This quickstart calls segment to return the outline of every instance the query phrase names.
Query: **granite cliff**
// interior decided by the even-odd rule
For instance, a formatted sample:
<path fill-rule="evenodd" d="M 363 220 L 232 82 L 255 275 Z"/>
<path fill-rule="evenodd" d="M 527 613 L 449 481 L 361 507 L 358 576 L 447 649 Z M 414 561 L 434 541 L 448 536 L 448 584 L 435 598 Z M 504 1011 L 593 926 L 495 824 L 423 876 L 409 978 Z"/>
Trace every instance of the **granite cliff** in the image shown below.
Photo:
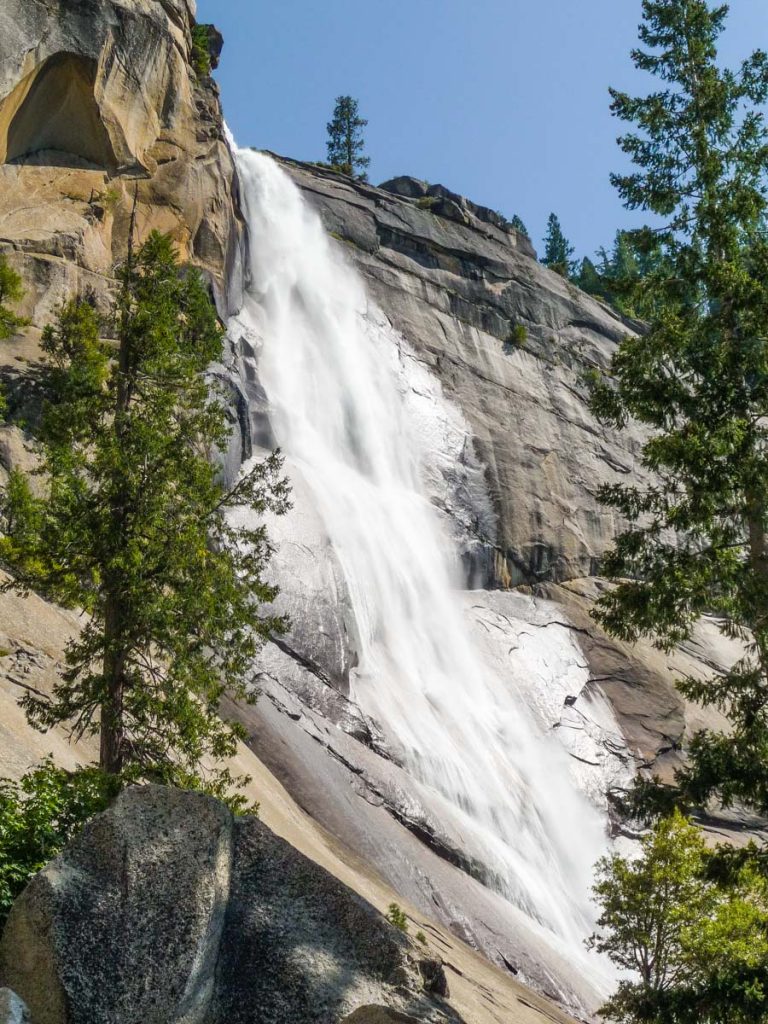
<path fill-rule="evenodd" d="M 226 291 L 238 258 L 240 230 L 232 159 L 225 141 L 218 91 L 210 78 L 197 78 L 190 63 L 193 5 L 185 0 L 94 0 L 52 3 L 41 0 L 8 0 L 0 10 L 0 249 L 24 280 L 25 296 L 18 312 L 31 320 L 31 329 L 2 348 L 0 372 L 9 385 L 12 407 L 26 411 L 29 400 L 29 369 L 36 359 L 39 334 L 63 299 L 77 293 L 90 295 L 104 309 L 114 284 L 113 265 L 125 257 L 132 215 L 139 240 L 155 228 L 171 234 L 184 257 L 196 263 L 209 277 L 223 316 L 227 311 Z M 6 469 L 12 460 L 26 461 L 19 431 L 3 427 L 1 441 Z"/>
<path fill-rule="evenodd" d="M 486 662 L 533 714 L 542 733 L 557 736 L 568 753 L 578 790 L 611 819 L 611 796 L 627 787 L 639 767 L 668 775 L 681 760 L 687 735 L 704 724 L 722 723 L 683 701 L 673 686 L 674 677 L 727 664 L 736 656 L 712 622 L 702 622 L 690 647 L 666 657 L 645 643 L 632 648 L 607 638 L 590 618 L 590 608 L 605 584 L 598 575 L 600 560 L 620 524 L 596 502 L 598 484 L 644 474 L 637 459 L 643 437 L 631 430 L 620 436 L 604 431 L 590 414 L 581 378 L 585 368 L 606 366 L 619 339 L 636 328 L 538 263 L 529 244 L 498 217 L 442 187 L 402 178 L 376 188 L 315 166 L 282 159 L 281 165 L 322 220 L 344 260 L 363 277 L 369 304 L 365 318 L 388 337 L 401 395 L 428 447 L 424 468 L 426 490 L 462 563 L 466 619 Z M 296 506 L 289 520 L 273 524 L 281 607 L 291 615 L 292 632 L 265 652 L 256 681 L 263 695 L 256 708 L 231 708 L 249 731 L 249 744 L 308 812 L 367 861 L 423 912 L 430 912 L 505 969 L 575 1005 L 592 1006 L 595 995 L 568 957 L 549 950 L 529 918 L 503 896 L 487 856 L 469 840 L 465 828 L 418 783 L 398 741 L 359 700 L 355 677 L 362 647 L 348 580 L 299 466 L 289 462 Z M 230 324 L 231 351 L 226 369 L 240 412 L 244 456 L 274 445 L 272 414 L 261 373 L 265 336 L 250 318 L 235 317 Z M 736 835 L 758 823 L 740 820 L 710 822 L 715 831 Z M 260 247 L 252 243 L 251 265 L 258 270 Z"/>
<path fill-rule="evenodd" d="M 594 498 L 598 483 L 641 476 L 638 432 L 606 433 L 589 414 L 581 379 L 584 368 L 606 365 L 624 333 L 640 329 L 540 265 L 529 243 L 497 215 L 444 188 L 402 176 L 376 188 L 316 166 L 283 159 L 283 166 L 364 282 L 377 322 L 395 337 L 402 392 L 429 442 L 425 485 L 463 569 L 465 617 L 489 663 L 528 704 L 542 731 L 560 737 L 579 787 L 608 818 L 611 793 L 626 786 L 639 766 L 669 774 L 680 761 L 690 732 L 714 719 L 684 702 L 673 687 L 673 677 L 726 665 L 736 657 L 711 620 L 702 622 L 691 645 L 667 657 L 644 643 L 631 649 L 606 637 L 590 619 L 590 608 L 603 586 L 599 561 L 620 525 Z M 64 297 L 84 292 L 106 308 L 134 212 L 139 238 L 155 227 L 172 235 L 183 255 L 207 274 L 223 320 L 231 316 L 227 356 L 213 372 L 231 388 L 234 432 L 225 470 L 234 476 L 242 461 L 274 444 L 274 430 L 260 372 L 261 338 L 239 320 L 247 244 L 234 159 L 226 143 L 217 86 L 190 65 L 194 0 L 5 0 L 0 9 L 0 249 L 22 276 L 27 293 L 20 311 L 32 324 L 2 348 L 0 374 L 9 388 L 12 413 L 24 416 L 34 407 L 34 372 L 41 330 Z M 273 526 L 281 607 L 293 618 L 291 634 L 268 648 L 253 677 L 263 695 L 256 707 L 226 707 L 249 732 L 239 760 L 253 776 L 265 823 L 379 909 L 399 899 L 447 964 L 454 1011 L 470 1022 L 565 1020 L 563 1013 L 516 984 L 522 980 L 575 1006 L 593 1006 L 596 994 L 566 957 L 553 951 L 527 918 L 499 892 L 490 871 L 451 818 L 437 814 L 391 740 L 353 698 L 360 645 L 344 574 L 308 490 L 296 474 L 294 514 Z M 23 689 L 49 690 L 78 617 L 32 598 L 3 596 L 0 605 L 0 769 L 16 777 L 51 749 L 64 765 L 88 760 L 92 749 L 30 731 L 14 702 Z M 0 427 L 0 473 L 33 459 L 20 426 Z M 92 834 L 23 897 L 30 907 L 59 870 L 81 870 Z M 716 833 L 738 838 L 761 824 L 737 817 L 707 822 Z M 392 1013 L 416 1013 L 419 996 L 411 1003 L 384 988 Z M 254 843 L 291 859 L 253 825 Z M 326 1019 L 355 1008 L 340 997 Z M 217 988 L 221 1007 L 241 990 Z M 19 983 L 15 966 L 0 982 Z M 381 919 L 365 917 L 377 935 Z"/>

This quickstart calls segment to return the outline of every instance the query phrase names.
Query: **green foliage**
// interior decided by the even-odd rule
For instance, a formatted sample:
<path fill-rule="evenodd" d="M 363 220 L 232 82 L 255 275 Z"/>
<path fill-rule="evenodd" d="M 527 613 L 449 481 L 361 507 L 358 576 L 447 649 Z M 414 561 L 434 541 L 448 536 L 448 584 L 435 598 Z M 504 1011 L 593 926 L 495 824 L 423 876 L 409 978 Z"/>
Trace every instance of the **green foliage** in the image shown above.
<path fill-rule="evenodd" d="M 8 307 L 8 303 L 15 303 L 21 300 L 24 294 L 20 277 L 9 264 L 6 256 L 0 254 L 0 341 L 10 338 L 22 327 L 29 322 L 15 315 Z"/>
<path fill-rule="evenodd" d="M 336 101 L 332 119 L 327 125 L 327 158 L 330 165 L 344 173 L 362 180 L 367 180 L 366 170 L 370 163 L 370 158 L 363 155 L 365 145 L 362 130 L 368 124 L 367 120 L 360 117 L 358 101 L 350 96 L 338 96 Z"/>
<path fill-rule="evenodd" d="M 509 222 L 511 227 L 526 238 L 531 238 L 525 224 L 519 216 L 516 213 Z"/>
<path fill-rule="evenodd" d="M 627 1024 L 707 1024 L 765 1022 L 768 1006 L 768 882 L 750 867 L 743 867 L 726 888 L 713 881 L 706 870 L 712 857 L 697 829 L 678 813 L 661 821 L 642 841 L 642 854 L 631 862 L 616 854 L 600 861 L 594 893 L 601 908 L 598 932 L 588 944 L 609 956 L 618 967 L 640 978 L 621 982 L 616 993 L 600 1011 L 606 1019 Z"/>
<path fill-rule="evenodd" d="M 547 233 L 545 237 L 545 251 L 541 262 L 555 272 L 568 279 L 576 271 L 576 265 L 573 261 L 574 249 L 565 236 L 558 218 L 553 212 L 549 217 L 547 227 Z"/>
<path fill-rule="evenodd" d="M 104 206 L 104 208 L 110 211 L 114 211 L 119 205 L 121 198 L 121 192 L 117 187 L 111 186 L 101 192 L 97 193 L 94 197 L 96 202 Z"/>
<path fill-rule="evenodd" d="M 430 210 L 440 201 L 438 197 L 434 196 L 423 196 L 418 199 L 416 204 L 419 209 Z"/>
<path fill-rule="evenodd" d="M 416 933 L 415 938 L 419 942 L 423 945 L 427 945 L 427 938 L 424 932 L 420 930 Z"/>
<path fill-rule="evenodd" d="M 587 257 L 582 261 L 574 281 L 583 290 L 604 300 L 626 316 L 649 319 L 653 317 L 659 306 L 655 293 L 644 286 L 649 274 L 659 274 L 664 257 L 658 238 L 655 233 L 647 231 L 618 231 L 610 252 L 603 247 L 598 250 L 595 263 Z"/>
<path fill-rule="evenodd" d="M 17 782 L 0 778 L 0 930 L 14 901 L 33 875 L 61 851 L 66 844 L 79 832 L 87 820 L 104 809 L 117 792 L 116 780 L 95 768 L 82 768 L 69 772 L 55 766 L 51 760 L 47 760 Z"/>
<path fill-rule="evenodd" d="M 28 692 L 21 701 L 32 724 L 43 730 L 65 723 L 75 736 L 100 733 L 100 767 L 129 780 L 150 779 L 225 795 L 234 780 L 218 763 L 233 753 L 241 730 L 218 717 L 219 704 L 225 689 L 243 699 L 255 699 L 246 684 L 256 654 L 267 637 L 284 629 L 283 619 L 259 615 L 259 605 L 273 601 L 276 591 L 262 577 L 271 549 L 261 517 L 268 510 L 281 514 L 289 506 L 278 454 L 252 466 L 226 491 L 211 456 L 226 448 L 231 429 L 224 397 L 205 376 L 206 368 L 221 355 L 222 334 L 204 284 L 196 271 L 181 272 L 170 239 L 154 233 L 120 271 L 121 288 L 112 329 L 117 345 L 101 341 L 97 312 L 84 300 L 71 300 L 44 335 L 48 392 L 40 433 L 40 455 L 48 493 L 36 499 L 21 474 L 14 473 L 3 499 L 4 535 L 0 540 L 0 555 L 15 571 L 10 585 L 20 590 L 35 589 L 65 605 L 85 608 L 91 616 L 66 652 L 66 668 L 50 699 Z"/>
<path fill-rule="evenodd" d="M 195 24 L 192 29 L 192 44 L 190 58 L 193 69 L 198 78 L 205 78 L 211 75 L 212 67 L 209 30 L 208 25 L 200 24 Z"/>
<path fill-rule="evenodd" d="M 593 408 L 602 422 L 621 428 L 632 418 L 651 430 L 642 458 L 656 481 L 646 488 L 618 485 L 602 487 L 599 497 L 630 523 L 605 561 L 603 573 L 622 582 L 599 601 L 598 618 L 612 634 L 630 641 L 646 634 L 665 650 L 686 639 L 702 613 L 717 616 L 725 634 L 744 642 L 746 653 L 729 671 L 712 677 L 682 679 L 678 685 L 687 698 L 720 709 L 730 720 L 730 731 L 696 733 L 689 747 L 689 764 L 677 773 L 677 799 L 697 807 L 716 797 L 727 807 L 737 802 L 768 813 L 768 312 L 768 233 L 766 227 L 768 180 L 768 140 L 762 108 L 768 98 L 768 56 L 759 50 L 734 71 L 720 67 L 716 44 L 728 11 L 699 0 L 644 0 L 640 48 L 632 55 L 638 68 L 661 79 L 661 90 L 640 99 L 613 91 L 613 114 L 636 127 L 619 141 L 637 170 L 612 177 L 626 205 L 667 219 L 664 228 L 653 231 L 662 256 L 641 282 L 641 292 L 652 297 L 650 327 L 644 336 L 627 338 L 617 350 L 607 379 L 593 378 Z"/>
<path fill-rule="evenodd" d="M 409 928 L 407 916 L 397 903 L 390 903 L 386 918 L 391 924 L 402 932 L 407 933 Z"/>
<path fill-rule="evenodd" d="M 511 328 L 507 341 L 509 345 L 511 345 L 517 348 L 524 348 L 526 344 L 528 335 L 526 327 L 520 324 L 514 324 Z"/>

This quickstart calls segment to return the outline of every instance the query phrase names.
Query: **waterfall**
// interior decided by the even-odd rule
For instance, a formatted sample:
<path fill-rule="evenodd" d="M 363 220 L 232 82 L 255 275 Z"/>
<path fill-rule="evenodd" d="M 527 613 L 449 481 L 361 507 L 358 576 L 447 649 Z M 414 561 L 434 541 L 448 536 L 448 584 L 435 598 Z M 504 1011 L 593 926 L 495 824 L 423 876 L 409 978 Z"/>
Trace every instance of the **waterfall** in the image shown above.
<path fill-rule="evenodd" d="M 377 723 L 407 769 L 431 798 L 435 814 L 449 816 L 476 857 L 479 850 L 493 885 L 573 960 L 584 960 L 583 940 L 593 926 L 589 893 L 594 862 L 606 849 L 605 820 L 574 783 L 564 748 L 538 724 L 515 687 L 485 664 L 462 607 L 456 555 L 424 486 L 424 469 L 430 458 L 403 395 L 398 370 L 403 341 L 368 299 L 362 281 L 287 174 L 267 155 L 241 149 L 238 163 L 250 239 L 250 280 L 241 317 L 261 338 L 259 377 L 268 399 L 274 437 L 308 485 L 345 577 L 359 641 L 359 665 L 351 674 L 352 699 Z"/>

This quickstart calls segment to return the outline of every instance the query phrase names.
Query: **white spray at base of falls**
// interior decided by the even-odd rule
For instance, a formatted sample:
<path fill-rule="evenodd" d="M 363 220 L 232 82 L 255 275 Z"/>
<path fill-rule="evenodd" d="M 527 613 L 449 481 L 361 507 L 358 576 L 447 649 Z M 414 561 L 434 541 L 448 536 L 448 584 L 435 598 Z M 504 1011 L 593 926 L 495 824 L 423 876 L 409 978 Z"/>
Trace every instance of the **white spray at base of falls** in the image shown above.
<path fill-rule="evenodd" d="M 462 610 L 451 545 L 423 486 L 423 465 L 428 456 L 397 383 L 402 338 L 369 303 L 363 285 L 287 174 L 268 156 L 243 149 L 237 157 L 250 238 L 250 282 L 240 320 L 251 323 L 261 339 L 259 377 L 267 396 L 275 439 L 308 483 L 346 580 L 359 641 L 359 667 L 351 674 L 352 697 L 376 723 L 423 791 L 434 794 L 433 810 L 451 816 L 475 856 L 480 850 L 490 882 L 575 960 L 584 959 L 583 941 L 593 924 L 589 892 L 594 862 L 606 848 L 605 820 L 574 783 L 564 748 L 544 732 L 513 687 L 484 661 Z"/>

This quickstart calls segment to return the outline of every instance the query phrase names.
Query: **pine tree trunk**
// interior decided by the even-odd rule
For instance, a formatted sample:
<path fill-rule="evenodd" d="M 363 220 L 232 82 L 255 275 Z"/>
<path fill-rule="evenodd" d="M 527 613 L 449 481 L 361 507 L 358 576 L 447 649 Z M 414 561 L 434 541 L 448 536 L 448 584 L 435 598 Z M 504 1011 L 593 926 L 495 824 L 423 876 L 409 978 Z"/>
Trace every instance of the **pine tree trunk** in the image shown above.
<path fill-rule="evenodd" d="M 119 649 L 120 625 L 119 603 L 110 595 L 106 602 L 104 627 L 105 653 L 103 665 L 103 673 L 106 691 L 101 708 L 100 739 L 100 768 L 107 773 L 117 775 L 124 768 L 125 740 L 124 719 L 125 667 L 125 653 Z"/>
<path fill-rule="evenodd" d="M 766 649 L 766 631 L 768 631 L 768 539 L 766 535 L 765 518 L 760 501 L 748 494 L 747 526 L 750 569 L 759 582 L 757 593 L 763 600 L 758 602 L 763 606 L 754 609 L 752 617 L 752 631 L 757 644 L 757 653 L 764 679 L 768 678 L 768 653 Z"/>
<path fill-rule="evenodd" d="M 124 642 L 124 628 L 122 603 L 113 579 L 107 590 L 104 612 L 104 646 L 103 677 L 105 690 L 101 708 L 100 741 L 100 768 L 110 774 L 119 774 L 124 767 L 126 754 L 124 704 L 126 684 L 125 669 L 127 653 Z M 123 295 L 124 304 L 121 320 L 120 343 L 118 358 L 118 376 L 113 427 L 118 450 L 121 450 L 127 428 L 126 419 L 131 404 L 131 372 L 129 295 L 127 287 Z M 113 526 L 112 544 L 117 551 L 123 549 L 126 519 L 126 495 L 119 484 L 112 493 L 111 515 Z M 128 273 L 132 271 L 136 200 L 135 195 L 129 234 Z"/>
<path fill-rule="evenodd" d="M 768 541 L 766 534 L 764 509 L 759 499 L 752 494 L 747 493 L 747 523 L 750 563 L 752 570 L 763 583 L 768 582 Z"/>
<path fill-rule="evenodd" d="M 766 533 L 764 524 L 761 516 L 749 516 L 748 525 L 751 568 L 762 581 L 768 581 L 768 551 L 766 545 Z"/>

